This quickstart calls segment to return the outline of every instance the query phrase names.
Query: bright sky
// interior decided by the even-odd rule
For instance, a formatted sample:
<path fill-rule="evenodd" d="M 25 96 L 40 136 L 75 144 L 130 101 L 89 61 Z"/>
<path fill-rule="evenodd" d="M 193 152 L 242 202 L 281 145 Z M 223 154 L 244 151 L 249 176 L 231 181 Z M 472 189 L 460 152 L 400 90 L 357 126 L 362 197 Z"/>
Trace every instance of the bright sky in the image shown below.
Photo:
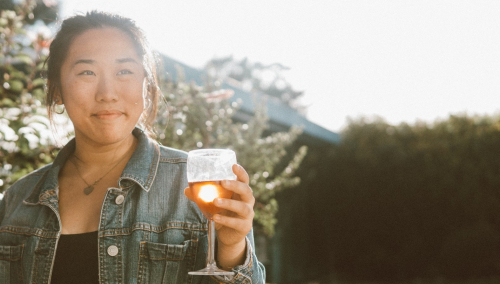
<path fill-rule="evenodd" d="M 308 119 L 332 131 L 338 132 L 347 125 L 347 117 L 381 116 L 394 125 L 403 122 L 413 123 L 418 120 L 429 121 L 447 118 L 449 114 L 497 114 L 500 108 L 500 0 L 391 0 L 347 0 L 343 1 L 325 0 L 306 1 L 294 0 L 167 0 L 163 1 L 145 0 L 62 0 L 62 18 L 93 9 L 109 11 L 133 18 L 146 32 L 154 48 L 163 53 L 193 67 L 200 68 L 211 58 L 232 55 L 238 59 L 245 57 L 254 62 L 269 64 L 277 62 L 289 67 L 286 77 L 294 88 L 305 92 L 302 102 L 308 106 Z"/>

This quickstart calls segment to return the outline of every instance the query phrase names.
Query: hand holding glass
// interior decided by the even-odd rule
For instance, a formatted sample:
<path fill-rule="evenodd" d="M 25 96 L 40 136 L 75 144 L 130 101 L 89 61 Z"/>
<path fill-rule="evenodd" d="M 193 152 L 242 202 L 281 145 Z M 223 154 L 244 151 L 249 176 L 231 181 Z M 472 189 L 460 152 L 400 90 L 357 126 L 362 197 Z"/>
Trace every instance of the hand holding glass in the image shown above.
<path fill-rule="evenodd" d="M 215 229 L 213 218 L 214 215 L 222 211 L 222 209 L 215 206 L 213 202 L 215 198 L 232 198 L 232 192 L 222 187 L 221 180 L 236 180 L 236 175 L 232 172 L 232 167 L 236 162 L 236 156 L 234 151 L 223 149 L 201 149 L 188 152 L 187 167 L 187 178 L 192 195 L 201 211 L 209 221 L 209 243 L 207 259 L 207 265 L 204 269 L 197 271 L 189 272 L 190 275 L 234 275 L 234 272 L 225 271 L 218 268 L 215 262 L 214 255 Z"/>

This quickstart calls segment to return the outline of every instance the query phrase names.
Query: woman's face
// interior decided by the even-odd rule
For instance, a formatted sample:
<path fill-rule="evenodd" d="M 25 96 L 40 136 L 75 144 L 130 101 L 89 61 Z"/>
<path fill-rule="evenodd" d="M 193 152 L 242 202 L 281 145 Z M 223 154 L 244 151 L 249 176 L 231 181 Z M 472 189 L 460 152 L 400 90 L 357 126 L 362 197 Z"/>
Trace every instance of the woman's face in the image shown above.
<path fill-rule="evenodd" d="M 141 59 L 137 53 L 131 40 L 126 34 L 115 28 L 102 28 L 87 31 L 75 38 L 71 45 L 67 56 L 61 68 L 61 97 L 68 114 L 74 125 L 76 137 L 100 145 L 115 143 L 131 137 L 131 133 L 140 117 L 144 107 L 144 97 L 143 99 L 145 77 Z"/>

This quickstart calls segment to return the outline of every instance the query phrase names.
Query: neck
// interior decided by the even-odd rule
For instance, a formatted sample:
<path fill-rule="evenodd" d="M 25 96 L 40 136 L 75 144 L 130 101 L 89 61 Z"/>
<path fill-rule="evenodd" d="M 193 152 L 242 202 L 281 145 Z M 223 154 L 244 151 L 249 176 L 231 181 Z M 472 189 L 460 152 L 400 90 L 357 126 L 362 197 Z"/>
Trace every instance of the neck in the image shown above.
<path fill-rule="evenodd" d="M 111 144 L 101 145 L 96 145 L 93 143 L 86 143 L 85 139 L 81 139 L 77 136 L 75 136 L 75 142 L 76 142 L 74 154 L 82 164 L 82 166 L 87 167 L 100 166 L 100 167 L 108 165 L 115 164 L 127 155 L 130 157 L 133 153 L 138 143 L 137 139 L 132 133 L 124 139 Z"/>

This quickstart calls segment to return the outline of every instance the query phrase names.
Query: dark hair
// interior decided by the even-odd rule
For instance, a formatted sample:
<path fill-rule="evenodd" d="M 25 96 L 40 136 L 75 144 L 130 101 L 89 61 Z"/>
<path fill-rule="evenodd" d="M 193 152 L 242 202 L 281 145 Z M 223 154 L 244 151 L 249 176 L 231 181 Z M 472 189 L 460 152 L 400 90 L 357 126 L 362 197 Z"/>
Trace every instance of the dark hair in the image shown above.
<path fill-rule="evenodd" d="M 161 93 L 159 87 L 156 71 L 156 59 L 150 48 L 143 31 L 131 19 L 108 13 L 95 11 L 91 11 L 84 15 L 78 15 L 68 18 L 62 22 L 60 30 L 50 45 L 49 55 L 46 61 L 47 67 L 47 95 L 46 102 L 49 120 L 52 122 L 56 103 L 55 99 L 57 91 L 61 89 L 61 69 L 71 45 L 76 37 L 87 31 L 94 29 L 107 28 L 116 28 L 128 35 L 133 43 L 137 53 L 142 60 L 143 68 L 147 79 L 148 103 L 139 120 L 138 125 L 151 137 L 155 137 L 153 125 L 158 109 L 158 104 Z"/>

